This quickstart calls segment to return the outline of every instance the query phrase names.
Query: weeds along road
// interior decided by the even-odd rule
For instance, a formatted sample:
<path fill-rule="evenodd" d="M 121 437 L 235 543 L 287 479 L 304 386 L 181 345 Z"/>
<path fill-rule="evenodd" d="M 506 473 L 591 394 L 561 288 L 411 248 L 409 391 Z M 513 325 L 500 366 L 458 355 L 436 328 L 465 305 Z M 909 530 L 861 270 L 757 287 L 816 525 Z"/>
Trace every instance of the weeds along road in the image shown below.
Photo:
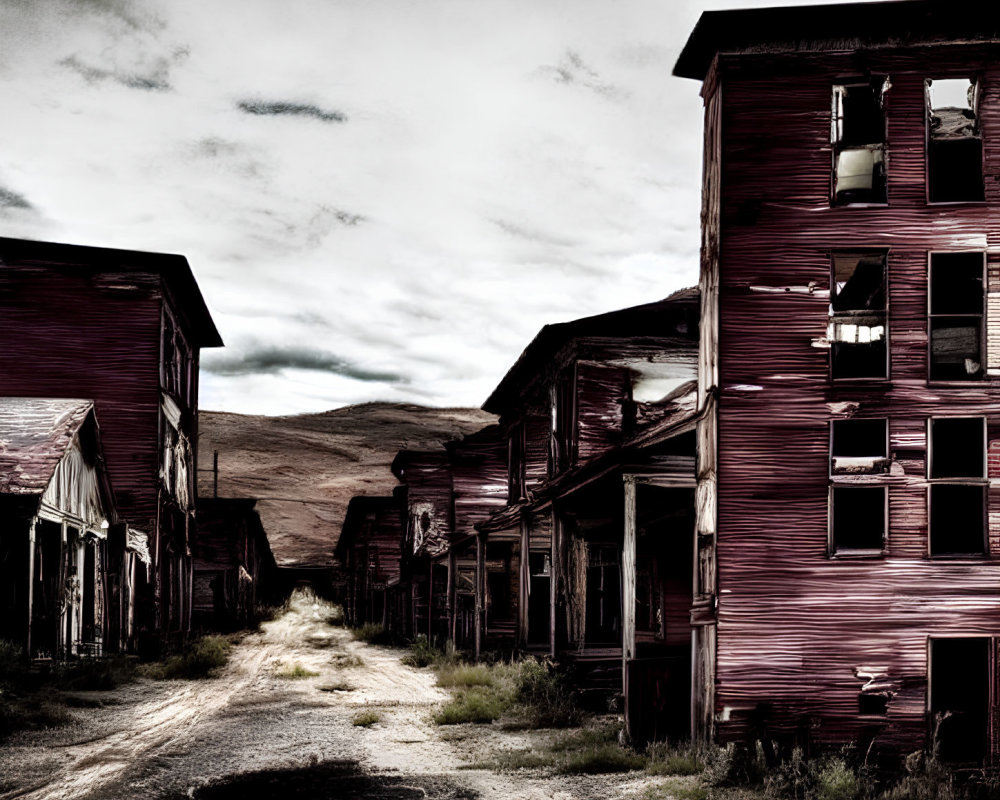
<path fill-rule="evenodd" d="M 73 710 L 74 722 L 66 727 L 16 736 L 0 748 L 0 800 L 128 800 L 132 798 L 200 798 L 204 800 L 267 797 L 295 800 L 334 798 L 485 798 L 519 799 L 621 797 L 628 793 L 621 777 L 529 778 L 461 768 L 499 747 L 528 747 L 552 734 L 540 731 L 512 733 L 489 726 L 436 727 L 429 717 L 450 696 L 435 685 L 434 671 L 413 669 L 400 663 L 401 651 L 355 642 L 346 629 L 328 624 L 332 608 L 300 592 L 293 597 L 287 612 L 234 646 L 228 663 L 218 676 L 202 680 L 136 681 L 109 692 L 87 692 L 87 704 L 103 707 Z M 353 724 L 362 712 L 372 712 L 379 720 L 368 728 Z"/>

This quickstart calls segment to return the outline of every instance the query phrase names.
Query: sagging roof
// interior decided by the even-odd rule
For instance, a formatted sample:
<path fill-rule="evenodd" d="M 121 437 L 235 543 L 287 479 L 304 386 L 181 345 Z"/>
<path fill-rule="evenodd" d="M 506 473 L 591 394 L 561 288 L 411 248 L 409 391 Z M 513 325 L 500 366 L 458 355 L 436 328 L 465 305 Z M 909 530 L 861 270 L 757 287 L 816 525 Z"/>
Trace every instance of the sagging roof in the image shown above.
<path fill-rule="evenodd" d="M 402 515 L 400 498 L 396 494 L 388 496 L 381 496 L 359 495 L 352 497 L 349 502 L 335 550 L 336 555 L 341 556 L 353 542 L 357 532 L 364 521 L 367 514 L 371 512 L 376 513 L 388 511 L 398 513 Z"/>
<path fill-rule="evenodd" d="M 695 333 L 699 314 L 699 290 L 693 287 L 680 290 L 660 301 L 583 318 L 569 322 L 546 325 L 527 347 L 483 405 L 483 410 L 500 415 L 514 405 L 522 387 L 526 385 L 534 374 L 566 345 L 575 339 L 586 337 L 678 337 L 679 330 L 670 330 L 665 321 L 675 314 L 677 325 L 687 325 L 688 336 Z"/>
<path fill-rule="evenodd" d="M 93 412 L 94 405 L 91 400 L 34 398 L 0 397 L 0 494 L 43 495 L 57 467 L 88 418 Z"/>
<path fill-rule="evenodd" d="M 223 343 L 186 258 L 182 255 L 87 246 L 0 237 L 0 265 L 32 265 L 64 268 L 73 267 L 102 272 L 152 272 L 161 276 L 180 306 L 179 311 L 188 320 L 195 337 L 195 344 L 200 347 L 221 347 Z"/>
<path fill-rule="evenodd" d="M 949 0 L 895 0 L 890 2 L 847 3 L 816 6 L 773 7 L 704 12 L 692 32 L 674 67 L 674 75 L 703 81 L 717 53 L 810 51 L 943 43 L 950 41 L 979 42 L 1000 40 L 1000 6 Z"/>

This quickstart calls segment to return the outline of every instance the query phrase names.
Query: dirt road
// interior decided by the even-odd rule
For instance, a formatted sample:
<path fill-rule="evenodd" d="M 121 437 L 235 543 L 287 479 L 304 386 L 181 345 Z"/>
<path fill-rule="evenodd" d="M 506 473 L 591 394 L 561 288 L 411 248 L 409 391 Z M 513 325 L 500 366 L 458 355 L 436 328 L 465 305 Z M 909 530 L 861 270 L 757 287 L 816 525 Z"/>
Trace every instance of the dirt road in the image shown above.
<path fill-rule="evenodd" d="M 551 735 L 545 731 L 509 732 L 494 726 L 434 726 L 429 716 L 449 695 L 435 685 L 434 672 L 403 666 L 400 651 L 353 641 L 346 630 L 327 624 L 330 608 L 298 593 L 286 614 L 245 638 L 234 649 L 228 665 L 218 677 L 199 681 L 138 681 L 111 692 L 86 693 L 102 708 L 74 710 L 75 722 L 61 729 L 21 735 L 0 748 L 0 800 L 116 800 L 130 798 L 201 798 L 205 800 L 272 796 L 287 800 L 334 798 L 482 798 L 486 800 L 607 799 L 634 794 L 645 782 L 625 777 L 548 778 L 498 774 L 466 768 L 498 748 L 527 748 Z M 367 728 L 353 724 L 358 713 L 374 711 L 380 720 Z M 296 667 L 316 675 L 293 678 Z"/>

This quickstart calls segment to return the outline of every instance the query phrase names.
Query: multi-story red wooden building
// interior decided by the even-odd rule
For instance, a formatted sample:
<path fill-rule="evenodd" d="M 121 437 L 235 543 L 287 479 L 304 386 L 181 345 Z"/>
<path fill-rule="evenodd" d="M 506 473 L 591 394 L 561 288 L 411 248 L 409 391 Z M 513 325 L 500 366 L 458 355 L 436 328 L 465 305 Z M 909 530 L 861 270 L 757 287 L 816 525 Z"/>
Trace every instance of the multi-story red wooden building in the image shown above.
<path fill-rule="evenodd" d="M 703 736 L 798 736 L 904 752 L 927 745 L 944 760 L 978 763 L 1000 756 L 996 681 L 1000 635 L 1000 124 L 1000 15 L 994 7 L 956 10 L 953 3 L 911 1 L 704 13 L 674 71 L 701 82 L 705 108 L 698 507 L 695 597 L 713 610 L 696 620 L 693 709 L 696 732 Z"/>
<path fill-rule="evenodd" d="M 152 556 L 151 593 L 138 601 L 144 626 L 164 632 L 186 632 L 190 626 L 192 577 L 191 545 L 195 523 L 195 452 L 197 443 L 199 348 L 221 346 L 221 340 L 186 260 L 181 256 L 0 238 L 0 396 L 92 399 L 101 427 L 106 463 L 119 514 L 128 522 L 133 541 L 145 535 Z"/>

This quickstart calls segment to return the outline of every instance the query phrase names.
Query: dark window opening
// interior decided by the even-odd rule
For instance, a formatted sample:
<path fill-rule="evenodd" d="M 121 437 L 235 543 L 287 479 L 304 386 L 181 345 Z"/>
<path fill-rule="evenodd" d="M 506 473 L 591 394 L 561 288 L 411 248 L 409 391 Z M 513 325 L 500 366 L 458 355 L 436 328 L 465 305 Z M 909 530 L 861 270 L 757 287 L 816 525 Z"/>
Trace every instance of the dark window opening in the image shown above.
<path fill-rule="evenodd" d="M 542 551 L 530 552 L 529 560 L 530 584 L 528 618 L 528 640 L 530 644 L 548 644 L 549 640 L 550 618 L 550 586 L 551 570 L 550 553 Z"/>
<path fill-rule="evenodd" d="M 883 716 L 887 715 L 890 695 L 884 691 L 879 693 L 861 693 L 859 696 L 859 714 L 866 715 L 876 715 Z"/>
<path fill-rule="evenodd" d="M 621 580 L 618 550 L 610 546 L 592 544 L 588 545 L 588 559 L 586 577 L 586 617 L 585 640 L 588 645 L 597 644 L 619 644 L 621 640 Z"/>
<path fill-rule="evenodd" d="M 932 555 L 977 555 L 985 552 L 985 529 L 984 524 L 985 486 L 940 483 L 932 485 L 930 497 L 930 551 Z"/>
<path fill-rule="evenodd" d="M 555 387 L 551 412 L 552 422 L 550 464 L 550 475 L 554 475 L 560 471 L 573 465 L 576 455 L 576 388 L 575 373 L 559 380 Z"/>
<path fill-rule="evenodd" d="M 872 77 L 833 86 L 833 114 L 832 137 L 834 158 L 833 201 L 837 204 L 883 204 L 887 202 L 885 160 L 885 129 L 884 98 L 890 84 L 887 77 Z"/>
<path fill-rule="evenodd" d="M 932 419 L 930 425 L 931 446 L 930 451 L 930 478 L 984 478 L 985 434 L 985 419 L 980 417 Z"/>
<path fill-rule="evenodd" d="M 883 550 L 886 521 L 886 488 L 879 486 L 838 486 L 833 486 L 831 495 L 832 509 L 832 528 L 833 548 L 835 552 L 852 551 L 879 551 Z"/>
<path fill-rule="evenodd" d="M 887 431 L 888 427 L 886 419 L 853 419 L 833 421 L 831 428 L 831 475 L 856 474 L 879 474 L 887 472 L 889 468 Z"/>
<path fill-rule="evenodd" d="M 831 370 L 833 378 L 887 378 L 886 275 L 886 254 L 882 253 L 834 253 L 832 259 L 830 317 L 828 335 L 831 345 Z"/>
<path fill-rule="evenodd" d="M 978 83 L 968 79 L 951 79 L 947 80 L 926 80 L 925 93 L 927 117 L 927 145 L 928 201 L 933 202 L 972 202 L 984 200 L 982 140 L 978 116 Z"/>
<path fill-rule="evenodd" d="M 984 255 L 979 252 L 966 253 L 932 253 L 930 260 L 929 287 L 929 333 L 930 353 L 929 376 L 931 380 L 977 380 L 983 377 L 982 334 L 984 299 Z"/>
<path fill-rule="evenodd" d="M 982 764 L 988 752 L 989 725 L 990 651 L 991 639 L 979 638 L 930 639 L 929 690 L 931 756 L 946 763 Z"/>

